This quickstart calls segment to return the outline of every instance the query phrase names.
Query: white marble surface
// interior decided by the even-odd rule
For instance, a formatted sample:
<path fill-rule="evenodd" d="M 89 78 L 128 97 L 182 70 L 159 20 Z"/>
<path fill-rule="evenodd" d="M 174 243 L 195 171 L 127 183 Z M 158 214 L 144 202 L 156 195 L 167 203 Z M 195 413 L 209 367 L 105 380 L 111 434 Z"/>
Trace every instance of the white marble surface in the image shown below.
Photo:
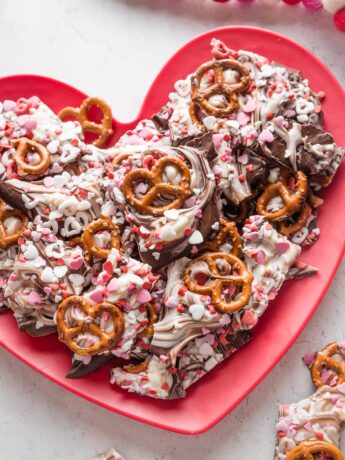
<path fill-rule="evenodd" d="M 1 74 L 34 73 L 55 77 L 78 87 L 87 93 L 104 97 L 112 106 L 116 116 L 123 121 L 133 119 L 153 78 L 172 53 L 193 36 L 211 28 L 233 24 L 262 26 L 285 34 L 305 45 L 325 61 L 345 87 L 345 36 L 337 32 L 327 14 L 312 14 L 300 8 L 288 7 L 270 9 L 259 5 L 214 4 L 209 0 L 31 0 L 0 0 Z M 129 460 L 243 460 L 266 460 L 272 458 L 277 401 L 291 402 L 307 396 L 311 391 L 311 384 L 300 358 L 309 349 L 315 349 L 334 339 L 345 339 L 345 313 L 343 299 L 345 295 L 345 264 L 343 263 L 317 312 L 296 343 L 271 373 L 240 406 L 208 433 L 193 437 L 182 436 L 152 428 L 109 412 L 76 397 L 43 378 L 4 351 L 0 350 L 1 367 L 0 376 L 0 460 L 35 460 L 88 460 L 95 454 L 115 445 Z"/>

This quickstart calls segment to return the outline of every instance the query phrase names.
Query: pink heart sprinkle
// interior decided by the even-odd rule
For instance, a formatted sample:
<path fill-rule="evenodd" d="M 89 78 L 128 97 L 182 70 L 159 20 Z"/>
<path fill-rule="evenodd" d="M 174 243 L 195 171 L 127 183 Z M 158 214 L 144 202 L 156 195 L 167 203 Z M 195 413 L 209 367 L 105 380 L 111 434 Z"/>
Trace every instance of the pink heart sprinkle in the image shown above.
<path fill-rule="evenodd" d="M 309 367 L 311 365 L 315 358 L 316 353 L 314 352 L 308 352 L 302 359 L 305 364 Z"/>
<path fill-rule="evenodd" d="M 114 292 L 117 291 L 119 286 L 118 281 L 116 278 L 112 278 L 108 284 L 107 286 L 107 290 L 110 292 Z"/>
<path fill-rule="evenodd" d="M 54 184 L 54 181 L 52 177 L 50 176 L 43 178 L 44 185 L 49 188 L 50 186 L 51 188 Z"/>
<path fill-rule="evenodd" d="M 304 426 L 304 429 L 305 427 L 306 431 L 311 432 L 313 431 L 313 428 L 311 423 L 309 422 L 307 422 Z"/>
<path fill-rule="evenodd" d="M 71 269 L 76 270 L 78 270 L 83 266 L 84 262 L 84 258 L 82 256 L 78 256 L 71 261 L 69 265 Z"/>
<path fill-rule="evenodd" d="M 43 289 L 46 294 L 49 295 L 51 294 L 52 290 L 51 288 L 46 286 L 47 287 L 43 287 L 45 288 Z"/>
<path fill-rule="evenodd" d="M 138 293 L 136 297 L 136 299 L 139 303 L 143 304 L 149 302 L 151 299 L 151 295 L 148 290 L 144 289 L 141 289 Z"/>
<path fill-rule="evenodd" d="M 245 312 L 242 318 L 242 324 L 247 325 L 255 325 L 257 322 L 257 320 L 254 315 L 252 311 L 249 310 Z"/>
<path fill-rule="evenodd" d="M 242 112 L 238 114 L 237 119 L 237 120 L 241 126 L 246 126 L 250 120 L 250 116 Z"/>
<path fill-rule="evenodd" d="M 290 247 L 290 243 L 286 241 L 287 242 L 281 241 L 283 242 L 277 242 L 275 246 L 278 253 L 282 254 L 286 252 Z"/>
<path fill-rule="evenodd" d="M 26 301 L 31 305 L 41 304 L 41 300 L 42 301 L 41 297 L 37 291 L 31 291 L 29 295 L 26 297 Z"/>
<path fill-rule="evenodd" d="M 213 137 L 213 143 L 216 150 L 220 147 L 224 136 L 221 134 L 214 134 Z"/>
<path fill-rule="evenodd" d="M 13 101 L 9 100 L 5 100 L 3 104 L 3 107 L 5 111 L 11 111 L 15 109 L 16 105 L 17 104 Z"/>
<path fill-rule="evenodd" d="M 256 107 L 256 104 L 253 98 L 250 98 L 246 104 L 245 104 L 243 108 L 244 112 L 250 112 L 248 113 L 255 111 Z"/>
<path fill-rule="evenodd" d="M 266 260 L 266 256 L 264 251 L 260 251 L 256 254 L 255 259 L 258 264 L 264 264 Z"/>
<path fill-rule="evenodd" d="M 258 138 L 258 141 L 264 143 L 269 143 L 273 142 L 274 138 L 273 134 L 270 130 L 266 129 L 264 129 L 261 133 Z"/>
<path fill-rule="evenodd" d="M 104 294 L 103 296 L 104 290 L 102 289 L 96 289 L 96 290 L 92 292 L 89 296 L 90 299 L 96 303 L 99 303 L 103 301 Z"/>
<path fill-rule="evenodd" d="M 28 119 L 27 119 L 24 126 L 26 130 L 30 132 L 34 129 L 36 128 L 37 124 L 37 120 L 30 118 Z"/>

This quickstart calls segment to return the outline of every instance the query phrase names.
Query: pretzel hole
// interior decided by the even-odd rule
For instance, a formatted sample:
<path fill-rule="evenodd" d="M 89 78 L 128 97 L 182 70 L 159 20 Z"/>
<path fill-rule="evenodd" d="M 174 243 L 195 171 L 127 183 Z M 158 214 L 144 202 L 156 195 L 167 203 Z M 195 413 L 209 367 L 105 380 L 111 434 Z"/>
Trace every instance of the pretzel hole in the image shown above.
<path fill-rule="evenodd" d="M 6 235 L 10 236 L 13 235 L 17 234 L 20 230 L 23 224 L 23 222 L 21 218 L 16 216 L 10 216 L 5 218 L 3 223 Z"/>
<path fill-rule="evenodd" d="M 33 166 L 37 165 L 41 162 L 41 158 L 39 154 L 33 149 L 29 149 L 24 156 L 23 161 L 28 165 Z"/>
<path fill-rule="evenodd" d="M 271 212 L 276 212 L 285 207 L 285 205 L 280 195 L 277 195 L 273 197 L 267 202 L 266 209 L 266 211 Z"/>
<path fill-rule="evenodd" d="M 97 232 L 96 232 L 93 237 L 94 244 L 97 248 L 102 249 L 112 249 L 111 241 L 112 237 L 111 232 L 108 230 L 101 230 Z"/>
<path fill-rule="evenodd" d="M 328 366 L 327 363 L 324 363 L 320 371 L 320 376 L 323 384 L 328 385 L 333 387 L 333 386 L 337 385 L 338 381 L 339 375 L 336 369 L 333 368 Z M 345 361 L 343 356 L 341 354 L 337 353 L 331 356 L 332 360 L 334 360 L 344 365 Z"/>
<path fill-rule="evenodd" d="M 167 165 L 162 172 L 161 177 L 161 181 L 165 183 L 168 183 L 174 185 L 178 185 L 180 184 L 182 179 L 181 174 L 178 168 L 173 165 Z"/>

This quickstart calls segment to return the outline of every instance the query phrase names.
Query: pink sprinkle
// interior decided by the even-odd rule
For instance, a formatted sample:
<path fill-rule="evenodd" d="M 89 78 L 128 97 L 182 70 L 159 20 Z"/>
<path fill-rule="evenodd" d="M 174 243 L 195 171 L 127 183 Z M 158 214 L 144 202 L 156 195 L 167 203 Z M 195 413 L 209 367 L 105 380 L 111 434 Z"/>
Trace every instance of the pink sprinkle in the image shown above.
<path fill-rule="evenodd" d="M 337 342 L 337 345 L 344 350 L 345 350 L 345 342 Z"/>
<path fill-rule="evenodd" d="M 279 116 L 275 118 L 274 121 L 275 124 L 280 127 L 284 127 L 283 126 L 285 120 L 283 116 Z"/>
<path fill-rule="evenodd" d="M 17 279 L 17 275 L 14 273 L 12 273 L 9 278 L 10 281 L 16 281 Z"/>
<path fill-rule="evenodd" d="M 114 268 L 112 262 L 109 260 L 107 260 L 103 265 L 103 270 L 105 270 L 108 274 L 112 275 L 113 273 Z"/>
<path fill-rule="evenodd" d="M 258 238 L 259 234 L 258 232 L 253 232 L 249 233 L 249 234 L 245 236 L 246 240 L 252 241 Z"/>
<path fill-rule="evenodd" d="M 309 367 L 311 365 L 315 358 L 316 353 L 314 352 L 308 352 L 302 359 L 305 364 Z"/>
<path fill-rule="evenodd" d="M 290 247 L 290 243 L 286 241 L 287 242 L 281 241 L 283 242 L 277 242 L 275 246 L 278 253 L 282 254 L 286 252 Z"/>
<path fill-rule="evenodd" d="M 51 188 L 54 184 L 54 181 L 52 177 L 48 176 L 49 177 L 45 177 L 43 180 L 44 185 L 49 188 L 50 186 Z"/>
<path fill-rule="evenodd" d="M 276 425 L 276 429 L 277 431 L 281 431 L 285 433 L 287 432 L 289 428 L 289 424 L 284 418 L 280 419 Z"/>
<path fill-rule="evenodd" d="M 144 289 L 140 289 L 140 290 L 137 295 L 136 298 L 137 301 L 142 304 L 149 302 L 151 299 L 152 298 L 151 295 L 148 290 Z"/>
<path fill-rule="evenodd" d="M 165 303 L 166 307 L 171 308 L 176 308 L 178 304 L 178 301 L 176 297 L 174 296 L 170 296 L 166 301 Z"/>
<path fill-rule="evenodd" d="M 230 323 L 231 322 L 230 318 L 228 314 L 223 314 L 219 321 L 220 324 L 222 325 L 226 325 Z"/>
<path fill-rule="evenodd" d="M 242 318 L 242 324 L 247 325 L 255 325 L 257 322 L 257 320 L 254 315 L 252 311 L 249 310 L 245 312 Z"/>
<path fill-rule="evenodd" d="M 217 176 L 221 174 L 222 170 L 219 165 L 215 165 L 212 169 L 213 173 Z"/>
<path fill-rule="evenodd" d="M 205 336 L 210 333 L 210 329 L 209 329 L 205 327 L 203 327 L 202 330 L 203 335 L 205 335 Z"/>
<path fill-rule="evenodd" d="M 331 400 L 334 405 L 336 404 L 339 399 L 339 395 L 331 395 Z"/>
<path fill-rule="evenodd" d="M 31 291 L 29 295 L 26 297 L 26 301 L 31 305 L 41 304 L 41 300 L 42 301 L 41 297 L 37 291 Z"/>
<path fill-rule="evenodd" d="M 243 108 L 244 112 L 250 112 L 248 113 L 255 111 L 256 107 L 256 104 L 253 98 L 250 98 L 246 104 L 245 104 Z"/>
<path fill-rule="evenodd" d="M 47 287 L 43 287 L 45 288 L 43 289 L 46 294 L 49 295 L 51 294 L 52 290 L 50 287 L 46 286 Z"/>
<path fill-rule="evenodd" d="M 71 261 L 69 265 L 71 269 L 75 270 L 79 270 L 83 265 L 84 264 L 84 260 L 82 256 L 78 256 Z"/>
<path fill-rule="evenodd" d="M 13 101 L 9 100 L 5 100 L 3 104 L 3 107 L 5 111 L 13 111 L 15 109 L 16 105 L 17 104 Z"/>
<path fill-rule="evenodd" d="M 89 296 L 90 299 L 96 303 L 99 303 L 103 301 L 103 296 L 104 290 L 102 289 L 96 289 L 96 290 L 92 292 Z"/>
<path fill-rule="evenodd" d="M 198 252 L 199 250 L 197 246 L 193 245 L 191 249 L 191 254 L 194 254 Z"/>
<path fill-rule="evenodd" d="M 241 126 L 246 126 L 250 120 L 250 116 L 242 112 L 238 114 L 237 119 L 237 120 Z"/>
<path fill-rule="evenodd" d="M 260 250 L 262 251 L 260 251 L 256 254 L 255 259 L 258 264 L 265 264 L 266 259 L 266 255 L 264 251 Z"/>
<path fill-rule="evenodd" d="M 160 360 L 163 362 L 167 362 L 168 361 L 168 357 L 167 356 L 162 354 L 162 355 L 159 356 Z"/>
<path fill-rule="evenodd" d="M 34 129 L 36 128 L 37 124 L 37 120 L 30 118 L 28 118 L 25 122 L 24 126 L 26 130 L 30 132 Z"/>
<path fill-rule="evenodd" d="M 240 156 L 239 156 L 237 160 L 238 160 L 238 162 L 244 165 L 246 165 L 248 162 L 248 155 L 245 153 Z"/>
<path fill-rule="evenodd" d="M 271 131 L 267 129 L 264 129 L 261 133 L 258 138 L 258 141 L 264 143 L 266 142 L 267 143 L 273 142 L 274 138 L 274 137 Z"/>
<path fill-rule="evenodd" d="M 343 407 L 343 403 L 339 400 L 338 400 L 335 405 L 337 408 L 342 408 Z"/>
<path fill-rule="evenodd" d="M 224 136 L 221 134 L 214 134 L 213 137 L 213 143 L 216 150 L 218 150 L 220 147 Z"/>
<path fill-rule="evenodd" d="M 140 182 L 135 188 L 135 194 L 145 194 L 147 191 L 148 187 L 144 182 Z"/>
<path fill-rule="evenodd" d="M 117 291 L 119 286 L 118 281 L 116 278 L 112 278 L 108 284 L 107 286 L 107 290 L 110 292 L 114 292 Z"/>
<path fill-rule="evenodd" d="M 273 287 L 270 292 L 268 294 L 268 298 L 269 300 L 273 300 L 275 299 L 277 295 L 277 292 Z"/>
<path fill-rule="evenodd" d="M 305 427 L 306 431 L 311 432 L 313 431 L 313 428 L 311 423 L 309 422 L 307 422 L 304 426 L 304 429 Z"/>
<path fill-rule="evenodd" d="M 136 135 L 132 135 L 129 139 L 128 144 L 132 145 L 136 145 L 140 143 L 140 138 Z"/>
<path fill-rule="evenodd" d="M 345 383 L 343 383 L 337 386 L 337 390 L 344 394 L 345 394 Z"/>

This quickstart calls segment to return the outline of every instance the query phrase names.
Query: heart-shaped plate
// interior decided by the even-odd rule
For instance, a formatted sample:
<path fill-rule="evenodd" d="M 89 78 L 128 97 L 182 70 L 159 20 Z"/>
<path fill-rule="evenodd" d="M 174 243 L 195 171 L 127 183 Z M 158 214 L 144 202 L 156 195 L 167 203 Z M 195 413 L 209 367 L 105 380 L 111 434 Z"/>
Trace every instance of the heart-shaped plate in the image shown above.
<path fill-rule="evenodd" d="M 89 376 L 78 380 L 69 380 L 64 377 L 71 361 L 69 352 L 57 339 L 55 335 L 42 338 L 31 338 L 27 334 L 18 332 L 15 321 L 10 312 L 0 315 L 0 344 L 34 369 L 74 393 L 113 411 L 162 428 L 186 434 L 196 434 L 208 430 L 226 415 L 257 385 L 279 360 L 293 343 L 315 310 L 331 281 L 344 253 L 345 215 L 339 207 L 345 200 L 345 165 L 343 164 L 331 186 L 323 195 L 326 201 L 320 212 L 319 221 L 321 236 L 317 244 L 302 253 L 302 260 L 320 267 L 320 275 L 301 281 L 290 281 L 285 283 L 281 291 L 256 328 L 253 340 L 192 387 L 184 400 L 160 401 L 131 394 L 110 385 L 108 366 Z M 345 145 L 345 94 L 338 82 L 322 62 L 301 46 L 282 36 L 268 31 L 246 27 L 229 27 L 208 32 L 192 40 L 176 53 L 160 72 L 147 94 L 137 119 L 127 125 L 113 121 L 114 134 L 110 144 L 128 129 L 132 128 L 139 119 L 152 116 L 165 103 L 175 81 L 193 71 L 203 62 L 210 59 L 210 42 L 213 37 L 220 39 L 233 49 L 243 49 L 255 52 L 293 68 L 299 69 L 309 81 L 314 91 L 326 91 L 324 106 L 326 127 L 334 136 L 338 144 Z M 37 95 L 56 112 L 66 106 L 79 106 L 85 94 L 61 82 L 45 77 L 29 75 L 19 75 L 0 78 L 0 100 Z"/>

